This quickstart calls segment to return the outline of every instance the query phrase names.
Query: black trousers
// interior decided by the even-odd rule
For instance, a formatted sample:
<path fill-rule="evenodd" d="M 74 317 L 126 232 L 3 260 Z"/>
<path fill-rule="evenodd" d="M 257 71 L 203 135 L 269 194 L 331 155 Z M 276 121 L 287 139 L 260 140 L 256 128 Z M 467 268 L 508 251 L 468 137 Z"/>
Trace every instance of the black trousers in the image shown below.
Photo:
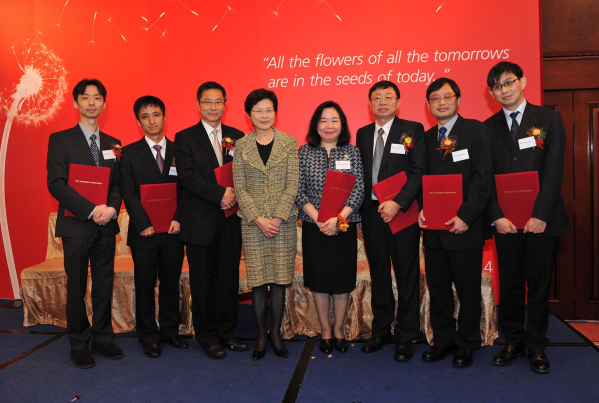
<path fill-rule="evenodd" d="M 130 247 L 134 263 L 134 274 L 136 305 L 136 328 L 139 341 L 145 346 L 152 344 L 157 344 L 163 339 L 169 339 L 177 335 L 180 321 L 179 308 L 179 282 L 184 256 L 184 247 L 177 236 L 161 233 L 152 235 L 157 238 L 157 246 L 148 249 L 135 247 Z M 158 328 L 155 317 L 155 289 L 157 277 L 159 281 L 159 303 Z"/>
<path fill-rule="evenodd" d="M 500 295 L 499 324 L 506 338 L 506 344 L 511 345 L 525 344 L 529 349 L 544 349 L 548 343 L 546 335 L 549 317 L 549 296 L 551 280 L 551 274 L 557 251 L 558 236 L 545 237 L 534 234 L 525 234 L 519 229 L 517 234 L 502 235 L 495 232 L 494 236 L 497 250 L 500 282 Z M 528 319 L 525 331 L 525 313 L 526 287 L 528 287 Z"/>
<path fill-rule="evenodd" d="M 481 346 L 480 326 L 481 310 L 481 286 L 483 251 L 483 247 L 463 250 L 446 250 L 439 240 L 434 248 L 425 248 L 425 259 L 426 277 L 430 295 L 430 316 L 434 337 L 434 345 L 443 349 L 455 345 L 460 348 L 472 351 Z M 456 332 L 456 321 L 454 317 L 455 306 L 453 296 L 452 283 L 454 283 L 460 303 L 460 308 L 457 322 L 458 329 Z"/>
<path fill-rule="evenodd" d="M 420 330 L 419 295 L 420 286 L 419 251 L 420 233 L 394 237 L 387 233 L 384 222 L 377 211 L 372 208 L 371 227 L 364 234 L 364 242 L 370 269 L 371 283 L 371 305 L 373 313 L 372 332 L 372 337 L 380 337 L 390 333 L 390 326 L 396 318 L 397 322 L 394 331 L 395 342 L 402 343 L 418 338 Z M 395 316 L 396 301 L 393 294 L 392 285 L 391 262 L 393 263 L 398 293 L 397 310 L 397 316 Z"/>
<path fill-rule="evenodd" d="M 64 252 L 64 265 L 67 278 L 67 300 L 66 304 L 67 330 L 72 350 L 83 350 L 87 348 L 89 339 L 92 334 L 95 342 L 100 343 L 112 342 L 113 336 L 113 331 L 111 319 L 111 308 L 114 270 L 115 236 L 103 236 L 99 231 L 94 235 L 86 238 L 68 237 L 62 238 Z M 92 322 L 91 327 L 88 319 L 85 302 L 88 274 L 88 262 L 90 267 L 91 275 Z"/>
<path fill-rule="evenodd" d="M 238 305 L 239 267 L 241 252 L 241 238 L 233 232 L 234 221 L 226 219 L 224 214 L 220 214 L 214 238 L 210 245 L 205 246 L 186 244 L 187 257 L 189 265 L 190 287 L 192 302 L 192 314 L 196 340 L 205 348 L 218 343 L 233 339 L 233 331 L 237 323 Z"/>

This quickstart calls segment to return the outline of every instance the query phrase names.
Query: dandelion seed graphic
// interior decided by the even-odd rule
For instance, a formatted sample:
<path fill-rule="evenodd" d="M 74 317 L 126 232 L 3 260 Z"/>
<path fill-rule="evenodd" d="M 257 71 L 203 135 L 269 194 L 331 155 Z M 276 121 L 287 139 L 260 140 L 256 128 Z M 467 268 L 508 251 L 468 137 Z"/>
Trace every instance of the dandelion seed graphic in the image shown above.
<path fill-rule="evenodd" d="M 321 1 L 325 3 L 332 13 L 336 16 L 339 21 L 342 21 L 341 17 L 337 14 L 335 12 L 326 0 L 319 0 L 315 3 L 321 2 Z"/>
<path fill-rule="evenodd" d="M 227 9 L 223 16 L 222 17 L 219 21 L 215 26 L 212 31 L 213 32 L 214 32 L 223 20 L 230 10 L 231 11 L 236 11 L 231 8 L 232 7 L 227 7 Z"/>
<path fill-rule="evenodd" d="M 284 1 L 285 0 L 282 0 L 280 4 L 279 5 L 279 6 L 276 11 L 273 12 L 273 14 L 277 16 L 279 15 L 278 12 L 282 5 Z"/>
<path fill-rule="evenodd" d="M 67 90 L 66 73 L 62 60 L 43 44 L 28 40 L 24 44 L 24 49 L 20 58 L 17 54 L 13 45 L 12 49 L 20 69 L 23 73 L 18 84 L 11 88 L 0 91 L 0 113 L 7 115 L 0 151 L 0 217 L 1 231 L 15 299 L 19 294 L 18 279 L 16 273 L 9 232 L 6 210 L 5 187 L 5 167 L 8 141 L 13 120 L 26 125 L 34 124 L 36 126 L 53 118 L 60 108 L 60 104 Z"/>

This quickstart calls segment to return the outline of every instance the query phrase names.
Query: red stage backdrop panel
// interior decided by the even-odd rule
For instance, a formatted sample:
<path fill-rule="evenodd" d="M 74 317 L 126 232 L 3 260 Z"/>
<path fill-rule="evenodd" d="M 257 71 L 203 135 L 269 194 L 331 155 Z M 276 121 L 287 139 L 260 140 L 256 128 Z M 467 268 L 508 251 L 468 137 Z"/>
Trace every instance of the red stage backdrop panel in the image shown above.
<path fill-rule="evenodd" d="M 0 249 L 0 298 L 18 297 L 17 277 L 22 269 L 45 260 L 48 215 L 58 207 L 46 190 L 45 161 L 49 134 L 75 125 L 79 119 L 69 92 L 82 77 L 98 77 L 108 87 L 107 108 L 100 118 L 100 128 L 127 144 L 143 136 L 131 111 L 134 100 L 147 93 L 164 99 L 167 110 L 166 136 L 173 139 L 176 132 L 200 120 L 194 92 L 203 81 L 214 80 L 226 86 L 228 98 L 224 121 L 248 133 L 252 129 L 242 103 L 249 92 L 258 87 L 272 88 L 280 98 L 276 127 L 294 136 L 303 144 L 310 116 L 317 105 L 330 98 L 340 103 L 348 116 L 351 133 L 374 120 L 368 109 L 368 87 L 384 78 L 398 83 L 401 93 L 400 117 L 422 122 L 427 128 L 434 124 L 426 106 L 425 91 L 428 84 L 441 76 L 454 78 L 462 89 L 461 115 L 484 120 L 499 108 L 488 92 L 485 77 L 490 67 L 501 60 L 519 62 L 529 80 L 526 91 L 528 101 L 541 103 L 540 13 L 538 1 L 504 1 L 500 12 L 495 3 L 472 0 L 383 0 L 376 2 L 337 0 L 306 1 L 292 0 L 238 0 L 206 2 L 198 0 L 144 0 L 87 2 L 56 0 L 25 0 L 0 3 L 0 58 L 2 69 L 0 80 L 0 123 L 4 128 L 2 147 L 6 155 L 3 167 L 5 195 L 0 202 L 8 215 L 2 230 L 3 241 L 9 234 L 15 263 L 7 262 L 4 245 Z M 16 89 L 41 43 L 56 57 L 45 55 L 28 74 L 42 77 L 27 94 L 20 93 L 16 98 L 28 96 L 16 113 L 10 114 Z M 63 77 L 66 82 L 66 94 L 47 87 Z M 60 59 L 66 73 L 56 73 L 56 58 Z"/>

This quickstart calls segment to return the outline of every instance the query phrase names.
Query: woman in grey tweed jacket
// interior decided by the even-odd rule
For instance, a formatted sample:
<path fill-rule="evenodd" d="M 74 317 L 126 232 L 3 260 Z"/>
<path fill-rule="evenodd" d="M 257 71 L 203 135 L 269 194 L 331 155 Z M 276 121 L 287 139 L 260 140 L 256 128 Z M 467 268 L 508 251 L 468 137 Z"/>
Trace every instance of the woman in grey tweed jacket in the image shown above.
<path fill-rule="evenodd" d="M 295 199 L 298 191 L 299 171 L 297 144 L 296 139 L 274 128 L 273 124 L 278 106 L 278 102 L 274 92 L 263 89 L 251 91 L 245 102 L 245 110 L 255 127 L 254 131 L 236 142 L 233 169 L 236 196 L 240 209 L 238 213 L 242 220 L 242 235 L 248 280 L 248 285 L 252 287 L 254 312 L 258 335 L 253 354 L 255 361 L 264 357 L 267 338 L 266 323 L 266 313 L 268 299 L 267 288 L 270 288 L 272 323 L 271 340 L 277 356 L 287 357 L 288 353 L 282 342 L 280 330 L 285 304 L 285 285 L 291 283 L 295 262 L 297 236 Z"/>

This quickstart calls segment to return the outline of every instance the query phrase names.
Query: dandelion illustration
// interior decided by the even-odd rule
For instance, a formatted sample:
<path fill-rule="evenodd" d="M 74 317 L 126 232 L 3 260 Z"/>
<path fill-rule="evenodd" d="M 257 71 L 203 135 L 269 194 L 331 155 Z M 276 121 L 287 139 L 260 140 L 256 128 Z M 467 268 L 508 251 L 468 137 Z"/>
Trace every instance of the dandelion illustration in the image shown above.
<path fill-rule="evenodd" d="M 20 58 L 18 57 L 14 47 L 12 49 L 20 69 L 23 73 L 18 84 L 13 87 L 0 92 L 0 113 L 7 115 L 0 151 L 0 220 L 3 242 L 15 298 L 19 295 L 18 279 L 16 273 L 7 220 L 5 192 L 5 167 L 8 141 L 13 120 L 26 125 L 34 124 L 36 126 L 53 118 L 60 108 L 60 104 L 67 90 L 66 73 L 62 60 L 43 44 L 36 43 L 34 38 L 33 42 L 28 40 L 24 44 L 24 49 Z"/>

